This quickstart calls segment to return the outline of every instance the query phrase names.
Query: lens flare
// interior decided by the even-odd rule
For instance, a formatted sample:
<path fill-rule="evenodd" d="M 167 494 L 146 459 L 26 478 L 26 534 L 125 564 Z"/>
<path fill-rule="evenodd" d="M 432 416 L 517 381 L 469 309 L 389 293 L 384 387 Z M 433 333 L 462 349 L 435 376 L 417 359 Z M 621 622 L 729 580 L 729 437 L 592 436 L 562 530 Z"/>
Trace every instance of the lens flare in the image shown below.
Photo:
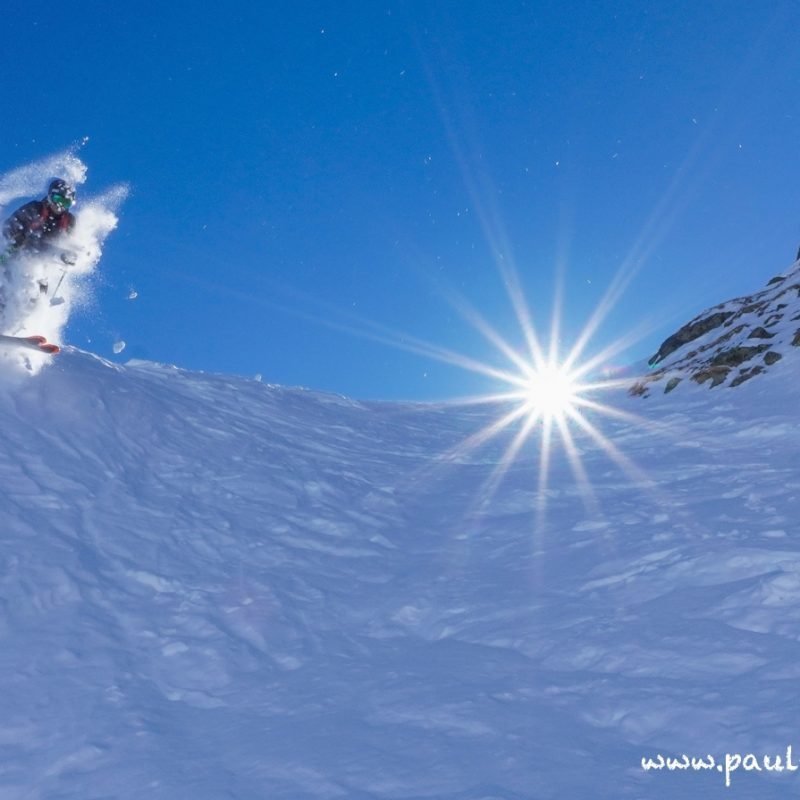
<path fill-rule="evenodd" d="M 557 451 L 564 455 L 575 482 L 565 490 L 577 490 L 589 514 L 600 513 L 600 502 L 583 457 L 590 451 L 600 451 L 636 485 L 658 495 L 657 488 L 642 469 L 626 456 L 603 429 L 603 419 L 641 427 L 670 439 L 677 435 L 670 423 L 647 420 L 621 407 L 619 391 L 630 387 L 625 370 L 607 368 L 650 330 L 640 325 L 588 357 L 581 357 L 590 347 L 598 320 L 595 312 L 571 348 L 559 353 L 562 341 L 560 331 L 562 293 L 557 291 L 551 314 L 551 324 L 548 339 L 541 339 L 512 259 L 498 258 L 495 262 L 520 330 L 522 347 L 510 343 L 487 318 L 457 290 L 437 277 L 434 285 L 452 308 L 497 351 L 497 360 L 485 360 L 419 338 L 295 290 L 290 295 L 315 309 L 316 313 L 259 299 L 259 304 L 295 314 L 308 321 L 469 371 L 486 379 L 493 388 L 485 394 L 452 398 L 442 403 L 454 407 L 485 406 L 490 409 L 479 428 L 441 453 L 438 457 L 408 479 L 414 483 L 427 483 L 441 470 L 470 461 L 473 453 L 495 442 L 504 441 L 487 481 L 473 494 L 473 506 L 465 510 L 465 519 L 480 519 L 489 507 L 498 489 L 512 469 L 516 480 L 529 469 L 538 532 L 545 528 L 548 500 L 554 494 L 549 485 Z M 251 295 L 216 284 L 206 284 L 188 272 L 182 279 L 253 302 Z M 530 459 L 532 449 L 539 457 Z"/>
<path fill-rule="evenodd" d="M 574 412 L 575 406 L 580 394 L 580 386 L 577 382 L 568 372 L 558 365 L 550 363 L 541 368 L 532 370 L 523 393 L 523 398 L 527 412 L 545 420 L 562 419 Z"/>

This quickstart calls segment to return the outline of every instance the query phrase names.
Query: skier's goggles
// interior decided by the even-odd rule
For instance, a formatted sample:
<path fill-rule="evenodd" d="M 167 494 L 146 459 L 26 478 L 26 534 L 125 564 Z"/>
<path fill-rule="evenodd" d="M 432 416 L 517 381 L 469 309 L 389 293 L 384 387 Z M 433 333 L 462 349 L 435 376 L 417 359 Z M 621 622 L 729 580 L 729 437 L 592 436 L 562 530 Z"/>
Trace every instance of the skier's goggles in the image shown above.
<path fill-rule="evenodd" d="M 63 209 L 69 209 L 72 205 L 74 201 L 69 197 L 59 193 L 55 193 L 50 195 L 50 199 L 53 204 L 58 206 Z"/>

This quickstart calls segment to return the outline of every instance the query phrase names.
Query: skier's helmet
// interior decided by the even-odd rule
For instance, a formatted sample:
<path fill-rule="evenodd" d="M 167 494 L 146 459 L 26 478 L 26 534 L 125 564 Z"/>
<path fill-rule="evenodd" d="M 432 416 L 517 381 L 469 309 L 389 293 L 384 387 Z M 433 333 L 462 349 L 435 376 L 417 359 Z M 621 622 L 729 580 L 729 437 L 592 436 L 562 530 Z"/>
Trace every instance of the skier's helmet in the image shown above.
<path fill-rule="evenodd" d="M 65 181 L 61 179 L 55 179 L 50 184 L 48 189 L 47 200 L 53 209 L 58 213 L 66 212 L 74 203 L 76 198 L 75 189 Z"/>

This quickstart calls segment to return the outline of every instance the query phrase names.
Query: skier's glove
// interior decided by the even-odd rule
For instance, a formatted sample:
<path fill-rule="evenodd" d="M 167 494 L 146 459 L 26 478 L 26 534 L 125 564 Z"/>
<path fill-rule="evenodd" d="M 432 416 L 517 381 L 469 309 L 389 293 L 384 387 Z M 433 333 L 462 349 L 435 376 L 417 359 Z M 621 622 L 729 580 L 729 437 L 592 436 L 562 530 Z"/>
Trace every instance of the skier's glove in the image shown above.
<path fill-rule="evenodd" d="M 62 251 L 60 254 L 60 259 L 65 265 L 70 266 L 74 266 L 77 261 L 77 254 L 72 251 Z"/>

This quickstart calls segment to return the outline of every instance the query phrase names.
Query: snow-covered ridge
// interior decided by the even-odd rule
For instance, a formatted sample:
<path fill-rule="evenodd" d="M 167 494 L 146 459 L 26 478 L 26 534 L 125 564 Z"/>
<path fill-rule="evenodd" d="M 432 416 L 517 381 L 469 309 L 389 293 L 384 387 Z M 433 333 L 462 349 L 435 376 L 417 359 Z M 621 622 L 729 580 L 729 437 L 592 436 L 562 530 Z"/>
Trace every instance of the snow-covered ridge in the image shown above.
<path fill-rule="evenodd" d="M 733 299 L 710 308 L 693 319 L 664 341 L 650 362 L 655 368 L 653 372 L 635 383 L 630 390 L 631 394 L 646 397 L 658 387 L 668 394 L 686 378 L 702 385 L 735 387 L 756 376 L 762 374 L 786 357 L 797 357 L 800 344 L 800 260 L 785 272 L 771 279 L 765 289 L 754 294 Z"/>
<path fill-rule="evenodd" d="M 678 393 L 641 403 L 623 392 L 604 400 L 653 421 L 643 428 L 628 417 L 594 421 L 614 445 L 644 472 L 627 474 L 599 443 L 575 430 L 575 447 L 596 496 L 588 503 L 567 455 L 556 447 L 551 455 L 544 517 L 538 430 L 487 503 L 479 503 L 515 433 L 443 464 L 438 457 L 498 417 L 498 409 L 372 403 L 143 362 L 120 366 L 67 347 L 47 370 L 8 382 L 0 372 L 0 797 L 4 800 L 141 800 L 335 800 L 508 800 L 722 798 L 778 799 L 793 793 L 797 777 L 740 772 L 729 790 L 720 774 L 644 774 L 642 756 L 738 752 L 772 756 L 797 742 L 800 582 L 798 436 L 796 413 L 800 384 L 790 364 L 730 393 Z"/>

